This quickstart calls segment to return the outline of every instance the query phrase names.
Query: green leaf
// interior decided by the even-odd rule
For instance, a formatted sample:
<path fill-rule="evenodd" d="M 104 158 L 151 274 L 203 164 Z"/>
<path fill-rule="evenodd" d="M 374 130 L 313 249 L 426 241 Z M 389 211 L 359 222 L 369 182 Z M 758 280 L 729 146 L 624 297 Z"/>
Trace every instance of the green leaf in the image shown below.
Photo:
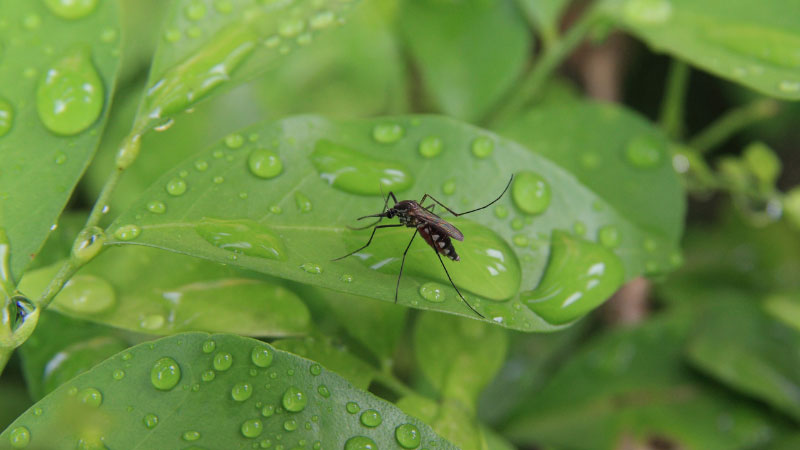
<path fill-rule="evenodd" d="M 333 0 L 289 2 L 265 2 L 253 0 L 221 0 L 210 5 L 194 0 L 179 0 L 171 3 L 164 23 L 163 38 L 156 50 L 147 84 L 147 90 L 137 115 L 137 124 L 134 128 L 135 132 L 143 131 L 150 123 L 165 126 L 171 122 L 171 117 L 191 107 L 198 101 L 231 88 L 266 71 L 274 61 L 297 48 L 311 43 L 318 31 L 337 25 L 356 2 L 345 0 Z"/>
<path fill-rule="evenodd" d="M 421 0 L 403 4 L 401 12 L 400 31 L 418 68 L 427 91 L 441 112 L 469 121 L 474 121 L 484 116 L 523 72 L 532 44 L 532 39 L 512 0 L 466 0 L 462 2 L 447 2 L 439 0 Z"/>
<path fill-rule="evenodd" d="M 650 320 L 634 328 L 619 329 L 594 338 L 586 347 L 573 355 L 540 392 L 527 399 L 525 406 L 503 431 L 505 436 L 518 444 L 581 450 L 616 448 L 622 442 L 628 442 L 632 447 L 648 445 L 652 442 L 661 442 L 675 448 L 721 449 L 763 447 L 766 441 L 779 429 L 780 423 L 759 409 L 699 378 L 683 363 L 681 356 L 690 321 L 683 317 L 674 315 Z"/>
<path fill-rule="evenodd" d="M 420 439 L 418 446 L 454 449 L 452 445 L 434 434 L 428 425 L 404 414 L 396 407 L 368 393 L 354 388 L 343 379 L 311 361 L 274 349 L 260 341 L 231 335 L 210 335 L 203 333 L 186 333 L 138 345 L 109 359 L 57 389 L 21 416 L 0 435 L 0 442 L 9 442 L 10 437 L 28 433 L 31 446 L 39 448 L 74 448 L 79 441 L 88 446 L 103 445 L 113 448 L 184 448 L 194 445 L 204 448 L 249 448 L 253 445 L 314 446 L 317 441 L 326 448 L 344 448 L 346 442 L 358 436 L 372 440 L 372 447 L 392 448 L 396 446 L 396 428 L 415 428 Z M 381 423 L 375 427 L 363 426 L 359 415 L 347 411 L 375 411 L 381 416 Z"/>
<path fill-rule="evenodd" d="M 0 6 L 0 15 L 7 26 L 0 27 L 1 56 L 0 63 L 0 228 L 4 228 L 10 240 L 11 250 L 10 264 L 12 276 L 18 279 L 43 244 L 94 152 L 105 123 L 119 60 L 119 16 L 116 2 L 99 2 L 78 19 L 66 19 L 62 10 L 48 8 L 45 2 L 3 2 Z M 65 105 L 62 110 L 55 105 Z"/>
<path fill-rule="evenodd" d="M 59 217 L 56 229 L 52 231 L 45 242 L 28 269 L 30 271 L 60 262 L 70 257 L 71 249 L 75 240 L 79 233 L 83 228 L 87 218 L 87 213 L 67 210 Z"/>
<path fill-rule="evenodd" d="M 45 312 L 40 317 L 35 331 L 19 350 L 22 360 L 27 387 L 32 397 L 37 400 L 72 378 L 86 371 L 129 346 L 127 342 L 121 338 L 120 333 L 112 329 L 80 320 L 72 319 L 54 312 Z"/>
<path fill-rule="evenodd" d="M 459 401 L 467 411 L 474 411 L 479 393 L 492 379 L 503 364 L 508 344 L 508 338 L 504 330 L 479 322 L 452 316 L 445 316 L 431 312 L 426 312 L 418 316 L 414 326 L 413 339 L 415 356 L 419 369 L 444 398 Z"/>
<path fill-rule="evenodd" d="M 65 314 L 78 318 L 133 331 L 163 335 L 186 331 L 235 332 L 253 336 L 281 336 L 301 334 L 308 330 L 309 312 L 298 296 L 279 281 L 267 279 L 260 275 L 157 249 L 127 246 L 104 252 L 78 272 L 55 298 L 51 307 Z M 58 264 L 26 274 L 19 288 L 29 296 L 37 294 L 43 290 L 61 265 Z"/>
<path fill-rule="evenodd" d="M 502 439 L 495 436 L 489 437 L 486 428 L 479 423 L 472 412 L 457 401 L 444 401 L 440 403 L 422 396 L 412 395 L 401 398 L 396 405 L 410 415 L 421 419 L 430 425 L 438 434 L 452 442 L 463 450 L 483 450 L 504 449 Z M 491 439 L 493 445 L 489 446 L 488 439 Z"/>
<path fill-rule="evenodd" d="M 800 420 L 800 363 L 800 355 L 787 349 L 794 349 L 800 346 L 800 333 L 772 319 L 753 301 L 733 301 L 729 300 L 712 309 L 698 322 L 697 331 L 688 344 L 688 355 L 696 367 L 736 389 L 765 401 L 795 418 Z"/>
<path fill-rule="evenodd" d="M 331 289 L 393 302 L 402 253 L 413 233 L 406 229 L 379 230 L 372 245 L 358 256 L 330 262 L 366 244 L 370 231 L 348 231 L 357 217 L 377 213 L 383 205 L 381 191 L 395 190 L 400 198 L 421 198 L 426 191 L 459 211 L 483 206 L 501 193 L 511 173 L 517 173 L 517 182 L 492 208 L 452 221 L 467 237 L 456 245 L 463 260 L 446 262 L 454 282 L 486 319 L 511 328 L 530 331 L 555 329 L 533 312 L 549 304 L 544 301 L 545 289 L 585 287 L 590 279 L 602 281 L 603 291 L 581 290 L 583 297 L 554 320 L 559 325 L 574 320 L 606 298 L 622 279 L 637 276 L 647 268 L 670 268 L 673 240 L 640 228 L 560 167 L 519 145 L 482 130 L 449 119 L 437 117 L 403 117 L 356 121 L 336 121 L 306 116 L 255 125 L 225 139 L 174 168 L 143 193 L 142 197 L 111 226 L 109 243 L 149 245 Z M 401 304 L 475 317 L 453 290 L 432 249 L 418 238 L 408 252 L 398 298 Z M 572 229 L 583 238 L 563 232 L 552 234 L 560 261 L 581 263 L 547 268 L 551 231 Z M 160 202 L 166 206 L 163 214 L 149 210 Z M 432 158 L 425 157 L 432 148 L 442 151 Z M 610 248 L 591 242 L 597 235 Z M 591 262 L 597 263 L 601 273 L 591 273 Z M 547 283 L 537 283 L 545 271 Z M 347 167 L 357 167 L 359 172 L 347 172 Z M 138 235 L 124 232 L 138 228 Z M 379 170 L 392 169 L 385 175 Z"/>
<path fill-rule="evenodd" d="M 542 34 L 545 40 L 551 41 L 557 37 L 559 24 L 563 12 L 570 2 L 570 0 L 517 0 L 517 4 L 530 19 L 531 22 L 536 24 L 538 32 Z"/>
<path fill-rule="evenodd" d="M 623 28 L 642 39 L 657 51 L 668 53 L 721 77 L 744 85 L 772 97 L 795 100 L 800 99 L 800 4 L 793 2 L 732 2 L 725 0 L 604 0 L 602 9 L 610 16 L 617 20 Z"/>

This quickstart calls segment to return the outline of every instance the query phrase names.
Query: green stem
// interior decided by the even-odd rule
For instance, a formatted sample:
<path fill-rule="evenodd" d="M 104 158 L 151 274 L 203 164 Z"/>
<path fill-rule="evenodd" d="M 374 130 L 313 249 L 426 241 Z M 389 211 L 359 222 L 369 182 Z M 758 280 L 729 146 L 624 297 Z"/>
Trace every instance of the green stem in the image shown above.
<path fill-rule="evenodd" d="M 690 70 L 688 65 L 682 61 L 676 59 L 672 61 L 667 79 L 666 92 L 661 107 L 659 122 L 661 127 L 670 138 L 679 139 L 683 136 L 684 120 L 685 102 Z"/>
<path fill-rule="evenodd" d="M 699 153 L 705 153 L 716 147 L 736 133 L 752 124 L 765 119 L 773 117 L 779 112 L 779 105 L 777 101 L 770 99 L 759 99 L 748 104 L 729 111 L 691 139 L 689 141 L 688 145 Z"/>
<path fill-rule="evenodd" d="M 586 35 L 601 17 L 594 9 L 586 12 L 562 37 L 547 48 L 531 71 L 513 88 L 509 92 L 499 108 L 492 113 L 485 122 L 490 128 L 516 115 L 532 100 L 540 94 L 541 90 L 553 72 L 563 61 L 583 40 Z"/>

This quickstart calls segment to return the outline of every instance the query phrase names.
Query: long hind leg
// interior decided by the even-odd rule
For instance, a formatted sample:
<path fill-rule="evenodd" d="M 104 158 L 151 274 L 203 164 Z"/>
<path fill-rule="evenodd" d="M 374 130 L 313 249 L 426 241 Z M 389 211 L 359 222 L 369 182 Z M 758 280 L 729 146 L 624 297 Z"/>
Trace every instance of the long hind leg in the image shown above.
<path fill-rule="evenodd" d="M 388 228 L 399 227 L 404 226 L 401 224 L 391 224 L 387 225 L 379 225 L 374 227 L 370 237 L 366 244 L 356 250 L 338 258 L 333 259 L 332 261 L 337 261 L 352 255 L 366 248 L 370 245 L 373 238 L 374 238 L 375 232 L 379 229 L 384 228 Z"/>
<path fill-rule="evenodd" d="M 401 263 L 401 267 L 398 275 L 395 294 L 395 298 L 394 302 L 397 303 L 398 299 L 399 285 L 403 270 L 405 258 L 415 237 L 416 237 L 418 230 L 415 229 L 415 231 L 408 245 L 403 254 Z"/>
<path fill-rule="evenodd" d="M 448 271 L 445 266 L 440 254 L 434 249 L 439 260 L 451 284 L 456 291 L 463 302 L 476 314 L 482 318 L 486 318 L 482 314 L 477 311 L 465 298 L 454 283 Z"/>

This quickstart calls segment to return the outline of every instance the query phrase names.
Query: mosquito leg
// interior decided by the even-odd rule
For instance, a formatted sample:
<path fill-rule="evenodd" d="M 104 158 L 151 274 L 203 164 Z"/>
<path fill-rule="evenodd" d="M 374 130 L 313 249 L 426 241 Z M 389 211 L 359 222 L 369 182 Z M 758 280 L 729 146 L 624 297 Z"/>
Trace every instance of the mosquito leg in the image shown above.
<path fill-rule="evenodd" d="M 386 225 L 380 225 L 374 227 L 369 239 L 365 245 L 356 250 L 341 257 L 333 259 L 332 261 L 337 261 L 352 255 L 364 249 L 370 245 L 372 240 L 374 237 L 375 233 L 378 229 L 385 228 L 401 227 L 404 224 L 390 224 Z"/>
<path fill-rule="evenodd" d="M 440 254 L 434 249 L 435 252 L 451 284 L 454 288 L 464 303 L 476 314 L 482 318 L 486 318 L 481 314 L 466 300 L 457 287 L 454 283 L 442 259 Z"/>
<path fill-rule="evenodd" d="M 399 285 L 401 278 L 405 259 L 408 252 L 413 241 L 417 234 L 418 230 L 416 228 L 408 245 L 403 254 L 400 271 L 399 272 L 396 286 L 395 299 L 395 304 L 397 303 L 398 299 Z"/>
<path fill-rule="evenodd" d="M 502 193 L 495 199 L 489 203 L 481 207 L 461 213 L 457 213 L 452 210 L 429 194 L 426 193 L 422 198 L 422 200 L 418 203 L 422 204 L 427 198 L 431 198 L 430 199 L 444 208 L 454 216 L 459 216 L 464 215 L 484 209 L 490 206 L 500 200 L 506 192 L 510 186 L 513 179 L 513 174 L 511 178 Z"/>

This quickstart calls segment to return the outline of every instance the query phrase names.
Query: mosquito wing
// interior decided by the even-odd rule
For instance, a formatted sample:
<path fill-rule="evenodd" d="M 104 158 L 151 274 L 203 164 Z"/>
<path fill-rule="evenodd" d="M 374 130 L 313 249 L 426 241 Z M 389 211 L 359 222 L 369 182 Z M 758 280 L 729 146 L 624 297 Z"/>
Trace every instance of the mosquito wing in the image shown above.
<path fill-rule="evenodd" d="M 459 241 L 463 241 L 464 237 L 460 230 L 459 230 L 454 226 L 438 216 L 422 208 L 418 208 L 420 209 L 414 213 L 418 215 L 418 220 L 426 222 L 439 229 L 450 237 Z"/>

